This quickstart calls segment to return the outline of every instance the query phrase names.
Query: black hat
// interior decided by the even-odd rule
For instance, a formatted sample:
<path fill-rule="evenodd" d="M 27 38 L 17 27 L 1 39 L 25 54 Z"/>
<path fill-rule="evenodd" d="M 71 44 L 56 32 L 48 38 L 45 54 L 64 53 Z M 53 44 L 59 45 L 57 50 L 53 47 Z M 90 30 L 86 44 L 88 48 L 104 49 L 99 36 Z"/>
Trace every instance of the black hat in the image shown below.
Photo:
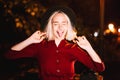
<path fill-rule="evenodd" d="M 76 24 L 76 16 L 73 10 L 70 8 L 66 6 L 56 6 L 49 8 L 44 14 L 41 19 L 41 25 L 40 29 L 43 30 L 44 30 L 48 22 L 49 17 L 56 11 L 60 11 L 65 13 L 69 18 L 72 24 L 72 26 L 75 26 Z"/>

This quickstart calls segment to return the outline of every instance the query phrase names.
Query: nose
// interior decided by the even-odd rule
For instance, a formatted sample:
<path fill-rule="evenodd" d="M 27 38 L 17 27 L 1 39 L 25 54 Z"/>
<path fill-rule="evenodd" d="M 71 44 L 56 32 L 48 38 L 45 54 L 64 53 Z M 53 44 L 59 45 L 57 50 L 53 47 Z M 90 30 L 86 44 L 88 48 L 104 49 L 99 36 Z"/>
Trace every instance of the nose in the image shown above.
<path fill-rule="evenodd" d="M 60 23 L 58 28 L 61 30 L 62 30 L 62 25 Z"/>

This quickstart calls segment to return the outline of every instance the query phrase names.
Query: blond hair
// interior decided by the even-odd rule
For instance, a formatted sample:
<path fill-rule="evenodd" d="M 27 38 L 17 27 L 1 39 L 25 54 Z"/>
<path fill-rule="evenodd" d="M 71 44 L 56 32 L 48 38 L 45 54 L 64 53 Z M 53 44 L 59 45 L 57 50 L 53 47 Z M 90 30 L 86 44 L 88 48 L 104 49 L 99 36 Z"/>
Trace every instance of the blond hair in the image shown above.
<path fill-rule="evenodd" d="M 47 35 L 47 39 L 50 40 L 54 40 L 53 32 L 52 25 L 52 20 L 55 15 L 59 13 L 62 13 L 66 18 L 68 22 L 68 29 L 65 39 L 71 41 L 72 40 L 76 37 L 76 33 L 77 33 L 74 25 L 73 27 L 69 18 L 64 12 L 60 11 L 55 11 L 50 17 L 48 20 L 48 25 L 47 23 L 45 31 Z"/>

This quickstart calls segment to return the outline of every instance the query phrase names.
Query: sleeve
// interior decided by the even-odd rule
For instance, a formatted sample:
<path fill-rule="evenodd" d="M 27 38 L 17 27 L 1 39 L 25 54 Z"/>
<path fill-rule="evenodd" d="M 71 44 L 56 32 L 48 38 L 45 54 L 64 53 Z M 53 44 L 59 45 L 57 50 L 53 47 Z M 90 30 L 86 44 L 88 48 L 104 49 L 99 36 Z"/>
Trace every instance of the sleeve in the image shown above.
<path fill-rule="evenodd" d="M 37 44 L 32 44 L 28 46 L 20 51 L 13 50 L 9 49 L 5 54 L 5 56 L 4 54 L 5 58 L 10 59 L 15 59 L 27 57 L 34 57 L 38 54 L 37 53 L 38 48 L 37 50 L 38 46 Z"/>
<path fill-rule="evenodd" d="M 105 67 L 103 62 L 101 63 L 100 63 L 93 61 L 86 51 L 83 50 L 77 46 L 73 47 L 73 48 L 71 52 L 72 52 L 72 53 L 76 60 L 77 59 L 79 61 L 87 67 L 96 72 L 100 72 L 104 71 Z"/>

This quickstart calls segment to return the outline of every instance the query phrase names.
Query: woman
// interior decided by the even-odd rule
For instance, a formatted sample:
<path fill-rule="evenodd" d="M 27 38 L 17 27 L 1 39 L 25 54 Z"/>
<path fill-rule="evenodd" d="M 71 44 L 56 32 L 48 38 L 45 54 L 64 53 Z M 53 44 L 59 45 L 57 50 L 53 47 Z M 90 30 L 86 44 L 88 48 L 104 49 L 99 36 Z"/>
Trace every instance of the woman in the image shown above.
<path fill-rule="evenodd" d="M 14 59 L 28 57 L 33 57 L 37 58 L 39 67 L 39 74 L 40 80 L 73 80 L 74 74 L 75 74 L 74 69 L 74 64 L 76 60 L 80 61 L 82 63 L 87 67 L 94 71 L 99 72 L 105 71 L 104 70 L 105 68 L 103 62 L 94 50 L 88 41 L 85 36 L 78 36 L 76 35 L 75 24 L 75 17 L 74 13 L 70 8 L 64 7 L 55 7 L 48 10 L 43 17 L 41 21 L 41 30 L 39 30 L 32 34 L 30 37 L 23 41 L 15 45 L 6 53 L 6 57 L 10 59 Z"/>

